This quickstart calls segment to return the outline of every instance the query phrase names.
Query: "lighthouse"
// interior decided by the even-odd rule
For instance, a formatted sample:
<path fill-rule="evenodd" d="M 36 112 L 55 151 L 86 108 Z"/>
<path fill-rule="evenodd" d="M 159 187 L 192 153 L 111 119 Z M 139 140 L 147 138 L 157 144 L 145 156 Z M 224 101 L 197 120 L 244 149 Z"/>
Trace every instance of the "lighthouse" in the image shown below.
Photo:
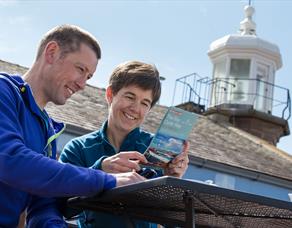
<path fill-rule="evenodd" d="M 213 119 L 222 121 L 224 120 L 236 127 L 246 131 L 275 145 L 279 141 L 279 137 L 290 134 L 287 120 L 282 116 L 274 115 L 273 110 L 277 102 L 274 98 L 275 89 L 280 87 L 275 85 L 275 78 L 277 70 L 282 67 L 282 60 L 280 51 L 277 45 L 261 38 L 256 33 L 256 24 L 252 18 L 255 10 L 251 5 L 247 5 L 244 9 L 245 18 L 240 23 L 239 33 L 227 35 L 212 42 L 207 53 L 213 65 L 213 73 L 211 83 L 211 90 L 209 100 L 209 107 L 205 114 Z M 290 108 L 290 99 L 289 92 L 287 89 L 287 99 L 284 103 L 283 109 Z"/>

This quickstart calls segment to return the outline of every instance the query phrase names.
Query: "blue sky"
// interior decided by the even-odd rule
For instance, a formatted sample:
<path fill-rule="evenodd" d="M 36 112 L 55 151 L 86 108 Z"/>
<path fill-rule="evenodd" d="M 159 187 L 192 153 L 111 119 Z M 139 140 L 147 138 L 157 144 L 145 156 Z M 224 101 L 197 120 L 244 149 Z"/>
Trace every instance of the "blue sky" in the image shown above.
<path fill-rule="evenodd" d="M 95 74 L 89 83 L 99 87 L 106 87 L 108 78 L 115 65 L 128 60 L 140 60 L 155 64 L 166 80 L 162 82 L 163 88 L 160 104 L 171 105 L 174 89 L 175 80 L 180 77 L 194 72 L 202 76 L 212 77 L 212 65 L 207 54 L 211 42 L 228 34 L 237 33 L 240 21 L 244 18 L 243 8 L 249 2 L 241 0 L 171 1 L 162 0 L 158 1 L 124 1 L 120 0 L 112 1 L 92 1 L 81 0 L 21 1 L 0 0 L 0 59 L 25 66 L 30 66 L 35 57 L 36 47 L 42 35 L 54 26 L 67 23 L 78 25 L 94 34 L 100 42 L 102 49 L 102 58 Z M 292 92 L 292 32 L 291 28 L 292 14 L 292 1 L 288 0 L 256 0 L 251 2 L 256 11 L 253 19 L 257 25 L 257 36 L 278 45 L 282 54 L 283 66 L 276 74 L 275 84 L 288 88 Z M 287 136 L 280 139 L 279 148 L 292 153 L 292 136 Z"/>

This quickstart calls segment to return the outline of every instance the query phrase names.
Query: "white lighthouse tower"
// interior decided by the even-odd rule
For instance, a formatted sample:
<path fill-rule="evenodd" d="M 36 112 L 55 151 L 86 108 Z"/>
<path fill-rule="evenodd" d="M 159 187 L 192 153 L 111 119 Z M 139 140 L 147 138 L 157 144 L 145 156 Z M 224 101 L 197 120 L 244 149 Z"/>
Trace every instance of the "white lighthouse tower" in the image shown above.
<path fill-rule="evenodd" d="M 255 11 L 251 5 L 244 7 L 245 16 L 244 20 L 240 23 L 240 32 L 236 34 L 227 35 L 211 43 L 208 53 L 210 59 L 213 65 L 213 76 L 211 85 L 210 104 L 206 114 L 213 118 L 222 120 L 224 118 L 235 126 L 249 132 L 274 144 L 276 144 L 281 136 L 290 134 L 287 120 L 273 115 L 274 89 L 275 76 L 276 72 L 282 65 L 282 59 L 279 49 L 277 45 L 260 38 L 256 34 L 256 25 L 252 18 Z"/>
<path fill-rule="evenodd" d="M 273 91 L 273 87 L 275 79 L 275 73 L 282 65 L 282 61 L 280 52 L 278 46 L 260 38 L 256 34 L 256 25 L 252 19 L 254 8 L 249 5 L 245 7 L 245 18 L 240 24 L 240 34 L 234 34 L 225 36 L 213 42 L 210 46 L 208 54 L 213 64 L 213 72 L 214 86 L 212 89 L 211 106 L 215 106 L 225 104 L 250 105 L 256 110 L 267 113 L 272 113 Z"/>

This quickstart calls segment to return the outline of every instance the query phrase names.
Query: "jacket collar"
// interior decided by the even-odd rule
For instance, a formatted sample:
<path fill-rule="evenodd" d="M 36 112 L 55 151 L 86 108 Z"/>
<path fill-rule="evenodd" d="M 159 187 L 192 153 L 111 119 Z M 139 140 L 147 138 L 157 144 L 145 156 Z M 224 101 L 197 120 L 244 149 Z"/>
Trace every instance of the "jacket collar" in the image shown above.
<path fill-rule="evenodd" d="M 20 76 L 16 75 L 10 75 L 5 73 L 1 73 L 1 75 L 5 76 L 12 84 L 18 88 L 20 94 L 23 100 L 32 113 L 34 114 L 42 120 L 47 132 L 47 136 L 48 138 L 46 147 L 48 147 L 55 138 L 56 138 L 64 131 L 65 127 L 63 123 L 59 123 L 50 118 L 46 111 L 44 110 L 42 111 L 37 104 L 33 96 L 33 94 L 31 88 L 28 83 L 25 82 Z M 55 157 L 55 153 L 53 150 L 53 154 L 49 154 L 50 157 Z"/>
<path fill-rule="evenodd" d="M 28 83 L 23 80 L 19 75 L 10 75 L 3 73 L 0 74 L 2 75 L 9 79 L 10 82 L 14 84 L 18 89 L 24 101 L 28 106 L 31 111 L 38 116 L 42 117 L 44 115 L 40 112 L 42 112 L 38 106 L 33 96 L 33 94 L 31 88 Z"/>
<path fill-rule="evenodd" d="M 141 132 L 140 127 L 133 129 L 126 137 L 123 142 L 120 148 L 120 151 L 126 151 L 137 150 L 135 142 L 140 140 Z M 107 142 L 108 144 L 112 146 L 109 141 L 106 132 L 108 124 L 108 120 L 106 120 L 102 125 L 101 130 L 100 128 L 100 133 L 102 140 Z"/>

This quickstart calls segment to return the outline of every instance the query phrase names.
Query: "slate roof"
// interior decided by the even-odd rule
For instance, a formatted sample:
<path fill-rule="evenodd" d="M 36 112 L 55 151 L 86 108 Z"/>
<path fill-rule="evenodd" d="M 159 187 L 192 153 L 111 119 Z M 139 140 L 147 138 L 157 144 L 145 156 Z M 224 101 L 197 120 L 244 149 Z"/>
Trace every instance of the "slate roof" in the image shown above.
<path fill-rule="evenodd" d="M 190 157 L 194 159 L 197 158 L 247 170 L 254 171 L 276 177 L 292 181 L 292 156 L 285 152 L 278 149 L 274 146 L 260 139 L 245 132 L 223 123 L 217 123 L 202 115 L 200 121 L 192 131 L 189 139 L 191 144 L 190 151 Z M 65 105 L 61 106 L 57 106 L 53 104 L 49 104 L 46 109 L 56 120 L 62 121 L 72 126 L 80 127 L 89 131 L 97 130 L 105 120 L 107 116 L 107 105 L 105 99 L 105 90 L 87 85 L 84 91 L 79 92 L 75 94 L 69 99 Z M 160 105 L 156 105 L 149 113 L 142 127 L 144 129 L 151 132 L 155 132 L 163 116 L 166 111 L 167 107 Z M 0 72 L 1 70 L 1 61 L 0 62 Z"/>
<path fill-rule="evenodd" d="M 20 74 L 20 75 L 24 74 L 27 70 L 28 68 L 21 66 L 17 64 L 12 63 L 4 61 L 0 59 L 0 72 L 7 72 L 11 74 Z"/>
<path fill-rule="evenodd" d="M 280 177 L 285 179 L 292 180 L 292 156 L 278 149 L 272 145 L 260 139 L 245 132 L 225 124 L 216 123 L 202 115 L 199 122 L 193 129 L 189 139 L 191 144 L 190 153 L 191 156 L 221 163 L 236 167 L 259 172 L 274 176 Z M 107 105 L 105 99 L 105 90 L 91 86 L 87 86 L 85 90 L 76 94 L 70 98 L 66 105 L 61 106 L 57 106 L 50 104 L 47 109 L 49 113 L 57 119 L 73 125 L 77 125 L 90 130 L 97 130 L 101 125 L 107 116 Z M 155 132 L 163 116 L 166 111 L 167 107 L 160 105 L 156 105 L 147 116 L 142 128 L 151 132 Z"/>

